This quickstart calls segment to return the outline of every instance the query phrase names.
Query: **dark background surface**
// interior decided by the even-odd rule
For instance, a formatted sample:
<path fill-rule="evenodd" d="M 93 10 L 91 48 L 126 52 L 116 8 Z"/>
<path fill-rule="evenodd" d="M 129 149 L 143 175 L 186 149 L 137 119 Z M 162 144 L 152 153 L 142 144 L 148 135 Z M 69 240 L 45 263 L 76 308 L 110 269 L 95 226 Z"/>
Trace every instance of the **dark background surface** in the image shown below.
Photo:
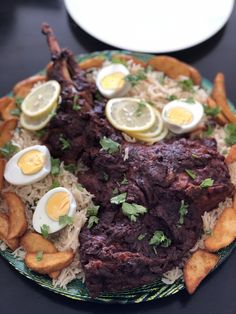
<path fill-rule="evenodd" d="M 225 263 L 205 280 L 197 292 L 191 297 L 184 290 L 176 295 L 165 299 L 143 304 L 131 305 L 104 305 L 80 302 L 67 299 L 65 297 L 54 294 L 38 286 L 18 273 L 4 260 L 0 257 L 0 314 L 10 314 L 14 313 L 31 314 L 65 313 L 70 314 L 75 313 L 84 314 L 97 313 L 150 314 L 154 313 L 173 314 L 236 314 L 236 253 L 235 251 Z M 9 91 L 16 82 L 33 74 L 44 67 L 49 62 L 49 54 L 44 38 L 40 33 L 40 26 L 43 21 L 47 21 L 54 28 L 61 45 L 70 47 L 76 54 L 113 48 L 97 41 L 85 33 L 74 24 L 68 16 L 64 7 L 63 1 L 44 0 L 32 1 L 16 1 L 1 1 L 0 8 L 0 94 L 3 95 Z M 235 65 L 236 47 L 235 33 L 236 25 L 236 7 L 226 27 L 208 41 L 193 48 L 173 54 L 171 54 L 197 67 L 205 78 L 212 80 L 217 72 L 221 71 L 225 74 L 228 96 L 231 100 L 236 102 L 236 69 Z M 150 35 L 155 41 L 155 29 Z"/>

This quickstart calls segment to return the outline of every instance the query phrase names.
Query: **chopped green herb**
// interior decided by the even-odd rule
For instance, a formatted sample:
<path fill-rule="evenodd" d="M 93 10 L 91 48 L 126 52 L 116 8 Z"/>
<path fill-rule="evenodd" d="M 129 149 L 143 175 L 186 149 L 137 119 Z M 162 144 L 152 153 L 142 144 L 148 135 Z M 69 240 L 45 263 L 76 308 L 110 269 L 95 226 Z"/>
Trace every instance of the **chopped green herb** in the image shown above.
<path fill-rule="evenodd" d="M 84 187 L 81 185 L 83 184 L 77 183 L 76 186 L 77 189 L 82 192 L 84 191 Z"/>
<path fill-rule="evenodd" d="M 189 97 L 184 101 L 187 103 L 191 104 L 195 104 L 195 101 L 193 97 Z"/>
<path fill-rule="evenodd" d="M 42 236 L 45 238 L 47 238 L 49 233 L 49 226 L 45 224 L 43 224 L 40 228 Z"/>
<path fill-rule="evenodd" d="M 76 174 L 77 166 L 74 164 L 67 164 L 69 165 L 64 165 L 64 168 L 65 170 L 70 172 L 74 174 L 75 172 Z"/>
<path fill-rule="evenodd" d="M 192 156 L 193 158 L 198 159 L 201 157 L 193 153 Z"/>
<path fill-rule="evenodd" d="M 74 221 L 73 218 L 73 217 L 66 215 L 62 215 L 64 216 L 60 216 L 59 219 L 59 224 L 62 225 L 66 226 L 67 225 L 72 225 Z"/>
<path fill-rule="evenodd" d="M 114 64 L 122 64 L 127 67 L 128 63 L 127 65 L 127 61 L 123 59 L 118 57 L 112 56 L 111 62 Z"/>
<path fill-rule="evenodd" d="M 81 107 L 82 106 L 78 105 L 77 101 L 78 103 L 79 96 L 77 95 L 75 95 L 73 100 L 73 104 L 72 109 L 75 111 L 77 111 L 81 109 Z"/>
<path fill-rule="evenodd" d="M 51 157 L 51 174 L 54 175 L 58 175 L 60 172 L 60 161 L 59 159 L 55 159 Z"/>
<path fill-rule="evenodd" d="M 124 174 L 124 177 L 122 181 L 121 182 L 122 185 L 127 185 L 128 184 L 128 180 Z"/>
<path fill-rule="evenodd" d="M 19 147 L 14 145 L 10 142 L 7 142 L 4 146 L 0 148 L 0 153 L 5 157 L 10 157 L 14 154 L 19 150 Z"/>
<path fill-rule="evenodd" d="M 179 81 L 179 85 L 180 85 L 183 91 L 190 92 L 194 92 L 194 85 L 192 80 L 190 79 L 187 79 Z"/>
<path fill-rule="evenodd" d="M 125 202 L 127 194 L 128 193 L 124 193 L 117 195 L 111 198 L 110 201 L 112 204 L 117 204 L 117 205 Z"/>
<path fill-rule="evenodd" d="M 227 155 L 228 151 L 227 149 L 223 149 L 221 153 L 224 155 Z"/>
<path fill-rule="evenodd" d="M 200 187 L 201 188 L 207 188 L 213 186 L 214 182 L 214 180 L 210 178 L 207 178 L 201 182 Z"/>
<path fill-rule="evenodd" d="M 221 112 L 221 109 L 218 107 L 212 108 L 206 105 L 204 105 L 204 111 L 206 115 L 215 117 L 216 116 Z"/>
<path fill-rule="evenodd" d="M 145 214 L 148 211 L 146 207 L 133 203 L 132 204 L 125 202 L 122 205 L 122 211 L 124 215 L 128 217 L 131 221 L 135 222 L 136 221 L 138 216 L 141 215 Z"/>
<path fill-rule="evenodd" d="M 87 224 L 88 229 L 91 229 L 92 228 L 94 224 L 98 224 L 99 220 L 99 218 L 95 216 L 90 216 L 88 222 L 88 226 Z"/>
<path fill-rule="evenodd" d="M 87 209 L 87 216 L 97 216 L 98 215 L 98 211 L 100 207 L 101 206 L 96 206 L 94 205 L 90 207 Z"/>
<path fill-rule="evenodd" d="M 38 251 L 36 254 L 36 261 L 38 261 L 38 262 L 42 260 L 44 252 L 42 251 Z"/>
<path fill-rule="evenodd" d="M 158 246 L 159 245 L 163 247 L 169 247 L 171 244 L 171 240 L 165 235 L 163 231 L 162 231 L 159 230 L 155 231 L 152 237 L 149 242 L 150 245 L 154 245 Z"/>
<path fill-rule="evenodd" d="M 234 145 L 235 143 L 236 145 L 236 124 L 230 123 L 231 124 L 227 124 L 224 129 L 226 134 L 225 141 L 226 144 L 230 146 Z"/>
<path fill-rule="evenodd" d="M 187 215 L 188 211 L 188 209 L 189 205 L 184 202 L 184 200 L 181 200 L 181 204 L 179 209 L 179 213 L 180 215 L 178 223 L 179 225 L 183 225 L 184 221 L 184 217 Z"/>
<path fill-rule="evenodd" d="M 179 98 L 176 97 L 178 96 L 172 95 L 168 96 L 167 99 L 169 101 L 173 101 Z"/>
<path fill-rule="evenodd" d="M 207 235 L 211 236 L 213 232 L 210 230 L 208 230 L 204 233 Z"/>
<path fill-rule="evenodd" d="M 103 101 L 104 99 L 104 97 L 100 94 L 101 93 L 97 90 L 94 95 L 95 99 L 98 101 Z"/>
<path fill-rule="evenodd" d="M 116 142 L 111 139 L 104 136 L 101 140 L 100 138 L 100 142 L 99 142 L 102 148 L 102 150 L 104 150 L 111 154 L 118 152 L 120 147 L 120 144 Z"/>
<path fill-rule="evenodd" d="M 185 171 L 189 176 L 190 177 L 194 180 L 195 178 L 196 180 L 197 175 L 196 174 L 193 170 L 187 169 L 185 169 Z"/>
<path fill-rule="evenodd" d="M 11 115 L 19 117 L 21 113 L 21 110 L 18 108 L 14 109 L 13 109 L 10 111 Z"/>
<path fill-rule="evenodd" d="M 51 186 L 50 185 L 49 190 L 59 187 L 60 187 L 60 184 L 58 180 L 53 180 Z"/>
<path fill-rule="evenodd" d="M 214 131 L 214 128 L 210 125 L 209 124 L 207 130 L 203 132 L 203 135 L 204 137 L 208 137 L 212 135 Z"/>
<path fill-rule="evenodd" d="M 144 101 L 140 101 L 137 105 L 138 105 L 138 107 L 135 112 L 135 115 L 138 117 L 140 117 L 143 111 L 146 106 L 146 103 Z"/>
<path fill-rule="evenodd" d="M 17 96 L 15 99 L 15 104 L 19 107 L 20 107 L 24 99 L 21 97 Z"/>
<path fill-rule="evenodd" d="M 66 150 L 70 148 L 71 146 L 70 142 L 61 134 L 59 138 L 59 140 L 62 145 L 62 150 Z"/>
<path fill-rule="evenodd" d="M 146 232 L 145 234 L 140 234 L 138 237 L 139 242 L 140 241 L 144 239 L 146 236 Z"/>
<path fill-rule="evenodd" d="M 119 191 L 118 188 L 114 188 L 116 189 L 113 189 L 112 194 L 113 195 L 117 195 Z"/>
<path fill-rule="evenodd" d="M 47 133 L 46 130 L 42 129 L 34 132 L 35 136 L 39 138 L 39 139 L 43 138 L 46 134 Z"/>
<path fill-rule="evenodd" d="M 126 79 L 126 81 L 130 83 L 132 87 L 136 86 L 140 81 L 148 79 L 147 78 L 147 77 L 144 70 L 140 70 L 135 74 L 137 75 L 133 75 L 131 74 L 127 75 L 125 79 Z"/>

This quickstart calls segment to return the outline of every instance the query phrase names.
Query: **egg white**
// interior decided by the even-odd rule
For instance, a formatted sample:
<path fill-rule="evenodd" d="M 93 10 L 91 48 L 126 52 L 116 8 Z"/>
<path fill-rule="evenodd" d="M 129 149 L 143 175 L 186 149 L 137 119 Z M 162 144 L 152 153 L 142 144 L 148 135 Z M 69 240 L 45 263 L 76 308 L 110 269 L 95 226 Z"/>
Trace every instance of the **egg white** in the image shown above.
<path fill-rule="evenodd" d="M 36 146 L 31 146 L 24 149 L 17 153 L 7 162 L 4 173 L 4 177 L 6 181 L 13 185 L 16 185 L 21 186 L 31 184 L 37 182 L 41 180 L 49 174 L 51 170 L 51 164 L 50 153 L 47 147 L 42 145 L 34 145 Z M 33 150 L 37 150 L 43 153 L 45 157 L 45 162 L 42 169 L 38 172 L 34 174 L 30 175 L 27 175 L 23 173 L 17 164 L 20 158 L 26 153 Z"/>
<path fill-rule="evenodd" d="M 124 85 L 120 88 L 114 89 L 104 89 L 101 84 L 101 82 L 103 79 L 105 77 L 113 73 L 121 72 L 122 73 L 126 76 L 130 74 L 129 70 L 122 64 L 113 64 L 103 68 L 98 72 L 96 80 L 96 84 L 98 89 L 103 96 L 109 98 L 117 97 L 121 97 L 125 95 L 129 90 L 131 87 L 129 83 L 125 81 Z"/>
<path fill-rule="evenodd" d="M 77 208 L 76 202 L 71 192 L 65 188 L 61 187 L 57 187 L 47 192 L 39 201 L 34 212 L 32 221 L 33 225 L 33 228 L 39 233 L 41 233 L 41 228 L 44 224 L 48 226 L 49 226 L 49 234 L 54 233 L 64 228 L 65 226 L 59 224 L 59 221 L 52 220 L 47 214 L 46 209 L 46 205 L 50 197 L 52 197 L 54 193 L 60 192 L 64 192 L 68 193 L 70 201 L 70 205 L 69 210 L 67 215 L 71 217 L 73 217 L 76 211 L 76 206 Z"/>

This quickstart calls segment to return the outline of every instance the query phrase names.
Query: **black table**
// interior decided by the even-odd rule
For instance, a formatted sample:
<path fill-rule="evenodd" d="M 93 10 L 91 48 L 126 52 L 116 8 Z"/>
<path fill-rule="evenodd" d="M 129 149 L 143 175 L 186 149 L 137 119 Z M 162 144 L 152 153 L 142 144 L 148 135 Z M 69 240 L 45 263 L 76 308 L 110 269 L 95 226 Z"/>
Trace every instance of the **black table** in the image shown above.
<path fill-rule="evenodd" d="M 134 305 L 105 305 L 86 303 L 70 300 L 41 288 L 15 271 L 6 261 L 0 258 L 0 314 L 10 314 L 19 312 L 24 314 L 73 313 L 140 313 L 147 314 L 151 313 L 200 314 L 236 314 L 236 252 L 234 252 L 224 264 L 205 280 L 198 291 L 191 297 L 184 290 L 177 295 L 161 300 L 154 301 L 150 303 Z M 3 95 L 11 90 L 14 83 L 33 74 L 44 67 L 49 62 L 49 54 L 44 38 L 40 33 L 40 26 L 43 21 L 47 21 L 55 30 L 61 45 L 70 47 L 76 54 L 112 48 L 92 38 L 76 26 L 66 13 L 63 1 L 43 0 L 21 0 L 15 1 L 9 0 L 0 2 L 0 71 L 1 75 L 0 84 L 0 94 Z M 226 75 L 228 95 L 232 101 L 236 101 L 236 68 L 235 64 L 236 48 L 235 34 L 236 22 L 236 7 L 226 27 L 208 41 L 191 49 L 172 54 L 177 57 L 196 66 L 201 72 L 203 76 L 211 80 L 218 71 L 222 71 Z"/>

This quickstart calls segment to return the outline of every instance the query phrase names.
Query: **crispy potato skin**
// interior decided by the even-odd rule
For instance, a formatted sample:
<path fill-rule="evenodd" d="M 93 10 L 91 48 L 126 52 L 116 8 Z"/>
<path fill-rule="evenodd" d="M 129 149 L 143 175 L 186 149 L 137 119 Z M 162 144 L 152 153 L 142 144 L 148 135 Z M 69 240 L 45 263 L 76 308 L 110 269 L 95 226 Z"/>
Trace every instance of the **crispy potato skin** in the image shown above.
<path fill-rule="evenodd" d="M 70 264 L 73 260 L 74 256 L 74 254 L 72 250 L 68 250 L 68 251 L 53 253 L 44 253 L 41 261 L 37 261 L 36 257 L 36 253 L 27 253 L 25 257 L 25 262 L 28 268 L 29 268 L 34 271 L 42 274 L 46 274 L 56 272 L 61 270 L 70 265 Z"/>
<path fill-rule="evenodd" d="M 57 279 L 59 277 L 60 273 L 60 271 L 54 271 L 56 272 L 52 272 L 47 275 L 52 279 Z"/>
<path fill-rule="evenodd" d="M 236 161 L 236 144 L 234 144 L 230 149 L 230 150 L 225 160 L 227 164 L 230 164 Z"/>
<path fill-rule="evenodd" d="M 116 58 L 123 61 L 130 61 L 130 60 L 135 64 L 143 66 L 141 67 L 146 67 L 147 64 L 143 61 L 135 57 L 130 55 L 120 54 L 114 54 L 113 53 L 112 58 Z"/>
<path fill-rule="evenodd" d="M 90 58 L 79 63 L 80 68 L 84 70 L 86 70 L 90 68 L 100 68 L 105 60 L 104 57 L 100 56 L 98 56 L 96 57 Z"/>
<path fill-rule="evenodd" d="M 236 123 L 236 116 L 230 109 L 227 98 L 226 93 L 225 85 L 225 81 L 224 74 L 222 73 L 218 73 L 215 78 L 214 81 L 214 83 L 211 95 L 212 97 L 220 108 L 221 108 L 222 112 L 227 119 L 231 122 Z"/>
<path fill-rule="evenodd" d="M 4 184 L 4 173 L 6 162 L 6 160 L 2 158 L 0 158 L 0 192 L 2 191 Z"/>
<path fill-rule="evenodd" d="M 195 68 L 187 64 L 186 65 L 188 66 L 190 73 L 190 77 L 195 85 L 196 85 L 200 86 L 201 84 L 202 79 L 201 76 L 200 72 Z"/>
<path fill-rule="evenodd" d="M 193 253 L 193 254 L 187 261 L 185 264 L 184 269 L 184 280 L 186 287 L 187 290 L 189 294 L 193 294 L 199 285 L 202 281 L 208 274 L 217 264 L 220 258 L 216 255 L 200 249 Z"/>
<path fill-rule="evenodd" d="M 216 223 L 215 227 L 214 227 L 212 235 L 208 237 L 205 241 L 205 246 L 207 250 L 211 252 L 215 252 L 227 246 L 231 243 L 233 242 L 236 237 L 236 210 L 233 208 L 225 208 L 223 212 L 220 216 Z"/>
<path fill-rule="evenodd" d="M 8 239 L 9 221 L 9 219 L 7 215 L 2 213 L 0 213 L 0 239 L 4 242 L 5 242 L 8 247 L 14 251 L 15 250 L 19 247 L 19 239 L 15 238 L 11 239 Z"/>
<path fill-rule="evenodd" d="M 218 124 L 221 124 L 219 125 L 223 126 L 229 122 L 225 116 L 221 113 L 220 113 L 215 117 L 214 118 Z M 207 99 L 207 104 L 210 108 L 214 108 L 218 107 L 216 103 L 213 98 L 209 96 Z"/>
<path fill-rule="evenodd" d="M 14 86 L 13 91 L 14 96 L 22 98 L 25 98 L 29 93 L 35 84 L 39 82 L 44 82 L 46 81 L 46 77 L 41 75 L 35 75 L 19 82 Z"/>
<path fill-rule="evenodd" d="M 34 232 L 29 231 L 21 238 L 20 243 L 22 247 L 23 247 L 26 252 L 33 253 L 37 253 L 38 251 L 42 251 L 45 253 L 53 253 L 57 252 L 57 250 L 54 244 L 39 234 Z"/>
<path fill-rule="evenodd" d="M 19 118 L 11 114 L 12 110 L 18 109 L 17 108 L 17 107 L 14 100 L 12 100 L 1 113 L 2 115 L 3 120 L 7 121 L 5 120 L 15 119 L 13 118 L 17 119 Z"/>
<path fill-rule="evenodd" d="M 2 118 L 3 120 L 3 116 L 2 115 L 5 110 L 10 103 L 11 103 L 13 99 L 9 97 L 5 96 L 6 97 L 2 97 L 0 100 L 0 115 Z"/>
<path fill-rule="evenodd" d="M 27 223 L 25 211 L 25 206 L 24 204 L 18 195 L 12 192 L 6 192 L 2 194 L 5 199 L 9 210 L 9 227 L 8 238 L 10 239 L 22 236 L 26 231 L 27 229 Z"/>
<path fill-rule="evenodd" d="M 15 118 L 8 120 L 3 122 L 0 126 L 0 147 L 2 147 L 11 139 L 12 135 L 12 131 L 16 128 L 18 120 Z"/>

